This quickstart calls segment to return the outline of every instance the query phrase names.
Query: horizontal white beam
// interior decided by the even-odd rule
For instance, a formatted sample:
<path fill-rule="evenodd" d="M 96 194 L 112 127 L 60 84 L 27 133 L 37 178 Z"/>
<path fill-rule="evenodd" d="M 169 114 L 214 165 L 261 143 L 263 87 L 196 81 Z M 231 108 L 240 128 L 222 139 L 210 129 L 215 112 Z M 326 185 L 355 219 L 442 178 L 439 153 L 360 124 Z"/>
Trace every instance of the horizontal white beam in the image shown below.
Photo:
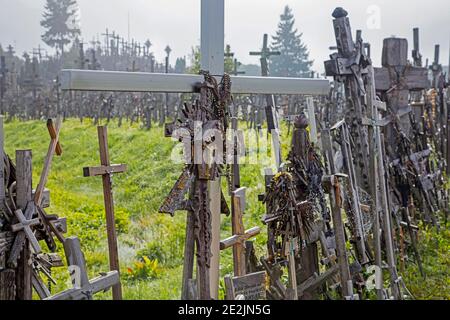
<path fill-rule="evenodd" d="M 60 77 L 61 81 L 61 89 L 66 90 L 91 91 L 114 91 L 137 92 L 186 93 L 194 92 L 196 84 L 203 82 L 203 76 L 197 75 L 175 74 L 142 73 L 134 72 L 100 71 L 77 70 L 63 70 Z M 232 93 L 237 94 L 275 94 L 298 95 L 328 95 L 330 86 L 329 80 L 317 79 L 288 78 L 232 76 Z"/>

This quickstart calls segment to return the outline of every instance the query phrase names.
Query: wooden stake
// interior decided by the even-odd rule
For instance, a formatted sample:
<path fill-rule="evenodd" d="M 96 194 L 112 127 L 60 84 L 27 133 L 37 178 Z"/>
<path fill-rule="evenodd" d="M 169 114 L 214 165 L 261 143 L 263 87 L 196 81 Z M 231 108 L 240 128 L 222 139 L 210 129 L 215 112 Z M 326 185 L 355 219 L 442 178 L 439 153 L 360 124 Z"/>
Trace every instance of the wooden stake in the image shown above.
<path fill-rule="evenodd" d="M 17 202 L 17 207 L 25 211 L 26 208 L 32 198 L 32 154 L 31 150 L 16 150 L 16 160 Z M 29 241 L 25 239 L 25 244 L 17 264 L 16 277 L 16 298 L 19 300 L 32 300 L 32 276 L 31 251 Z M 22 232 L 17 234 L 16 239 L 16 242 L 21 234 L 25 238 L 25 234 Z M 26 216 L 27 220 L 31 218 L 30 216 Z"/>

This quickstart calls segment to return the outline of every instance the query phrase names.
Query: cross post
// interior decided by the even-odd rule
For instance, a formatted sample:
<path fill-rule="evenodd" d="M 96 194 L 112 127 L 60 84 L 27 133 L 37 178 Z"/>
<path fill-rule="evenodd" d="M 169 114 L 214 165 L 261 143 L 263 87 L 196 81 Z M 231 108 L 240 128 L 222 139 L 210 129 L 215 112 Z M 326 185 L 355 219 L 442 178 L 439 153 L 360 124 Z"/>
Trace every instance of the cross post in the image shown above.
<path fill-rule="evenodd" d="M 117 238 L 115 223 L 114 205 L 112 187 L 112 181 L 111 179 L 113 174 L 118 173 L 126 172 L 127 168 L 126 165 L 111 165 L 109 155 L 107 133 L 107 127 L 103 126 L 98 126 L 98 134 L 100 153 L 101 167 L 84 167 L 83 172 L 85 177 L 102 176 L 104 201 L 106 216 L 107 232 L 109 255 L 110 270 L 120 272 Z M 122 300 L 122 292 L 120 282 L 113 286 L 113 300 Z"/>

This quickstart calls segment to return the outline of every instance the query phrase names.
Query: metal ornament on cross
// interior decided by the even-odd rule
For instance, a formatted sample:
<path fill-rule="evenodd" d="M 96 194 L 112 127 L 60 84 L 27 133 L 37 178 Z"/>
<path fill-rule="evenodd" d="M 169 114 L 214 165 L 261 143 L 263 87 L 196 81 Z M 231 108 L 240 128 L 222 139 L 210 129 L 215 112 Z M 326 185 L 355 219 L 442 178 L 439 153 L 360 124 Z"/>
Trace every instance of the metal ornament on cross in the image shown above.
<path fill-rule="evenodd" d="M 62 70 L 61 75 L 61 90 L 106 91 L 116 91 L 178 93 L 191 93 L 196 91 L 196 85 L 203 81 L 203 77 L 199 75 L 139 73 L 72 70 Z M 202 69 L 219 78 L 224 74 L 224 0 L 201 0 L 201 63 Z M 315 79 L 281 78 L 231 76 L 232 88 L 231 92 L 235 94 L 244 93 L 252 94 L 321 95 L 327 95 L 330 87 L 329 80 Z M 210 271 L 211 298 L 217 299 L 219 288 L 220 221 L 221 203 L 220 179 L 209 183 L 210 207 L 212 215 L 212 244 L 211 251 L 212 255 Z"/>

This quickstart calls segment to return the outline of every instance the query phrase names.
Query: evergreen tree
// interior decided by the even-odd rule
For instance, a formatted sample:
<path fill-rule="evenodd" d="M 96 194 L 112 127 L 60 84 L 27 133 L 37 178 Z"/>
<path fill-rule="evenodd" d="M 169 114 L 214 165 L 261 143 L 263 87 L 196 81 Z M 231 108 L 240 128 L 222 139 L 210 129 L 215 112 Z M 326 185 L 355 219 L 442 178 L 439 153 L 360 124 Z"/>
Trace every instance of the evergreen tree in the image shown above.
<path fill-rule="evenodd" d="M 196 46 L 191 48 L 190 61 L 190 66 L 187 70 L 187 73 L 192 74 L 199 74 L 199 73 L 201 69 L 201 53 L 200 46 Z"/>
<path fill-rule="evenodd" d="M 77 4 L 75 0 L 47 0 L 43 16 L 43 20 L 41 22 L 41 26 L 45 28 L 46 32 L 42 36 L 42 40 L 51 47 L 56 48 L 57 52 L 59 49 L 62 55 L 64 52 L 64 47 L 69 44 L 70 44 L 71 40 L 81 34 L 80 30 L 76 25 Z"/>
<path fill-rule="evenodd" d="M 186 71 L 186 58 L 183 57 L 182 59 L 181 57 L 176 59 L 175 68 L 175 73 L 182 74 L 184 74 Z"/>
<path fill-rule="evenodd" d="M 270 76 L 291 77 L 310 77 L 310 71 L 313 61 L 309 61 L 309 53 L 307 47 L 302 40 L 302 33 L 298 33 L 298 30 L 294 28 L 295 21 L 294 16 L 290 7 L 286 6 L 283 13 L 280 17 L 280 22 L 275 36 L 272 36 L 271 50 L 281 52 L 281 55 L 277 56 L 272 56 L 270 59 Z"/>
<path fill-rule="evenodd" d="M 231 52 L 231 47 L 230 45 L 226 45 L 224 61 L 224 69 L 225 73 L 231 74 L 234 70 L 234 59 Z"/>

